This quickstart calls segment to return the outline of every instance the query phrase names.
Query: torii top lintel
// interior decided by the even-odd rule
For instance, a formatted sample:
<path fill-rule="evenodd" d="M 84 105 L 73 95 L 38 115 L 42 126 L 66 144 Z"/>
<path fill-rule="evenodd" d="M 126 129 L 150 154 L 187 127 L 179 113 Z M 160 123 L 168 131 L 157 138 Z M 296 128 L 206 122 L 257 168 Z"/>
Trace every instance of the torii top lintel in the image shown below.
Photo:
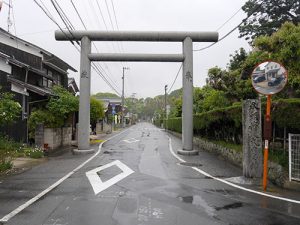
<path fill-rule="evenodd" d="M 182 42 L 186 37 L 190 37 L 193 42 L 214 42 L 218 41 L 218 32 L 190 32 L 168 31 L 95 31 L 77 30 L 69 32 L 70 31 L 62 31 L 58 30 L 54 32 L 56 40 L 61 41 L 65 41 L 69 40 L 80 41 L 85 35 L 92 41 L 133 41 L 156 42 Z"/>

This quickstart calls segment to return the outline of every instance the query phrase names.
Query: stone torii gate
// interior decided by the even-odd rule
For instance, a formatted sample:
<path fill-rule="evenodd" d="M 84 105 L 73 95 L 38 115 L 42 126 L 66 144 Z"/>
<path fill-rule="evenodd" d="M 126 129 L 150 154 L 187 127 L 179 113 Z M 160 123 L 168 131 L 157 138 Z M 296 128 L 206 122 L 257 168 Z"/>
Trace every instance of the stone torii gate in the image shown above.
<path fill-rule="evenodd" d="M 218 41 L 218 32 L 149 32 L 127 31 L 55 31 L 55 37 L 57 41 L 81 41 L 80 72 L 80 95 L 79 118 L 78 141 L 78 152 L 91 152 L 89 144 L 90 109 L 90 95 L 91 73 L 91 61 L 127 61 L 160 62 L 183 62 L 183 71 L 182 75 L 183 91 L 182 120 L 182 149 L 178 150 L 179 154 L 193 155 L 199 153 L 193 149 L 193 42 L 214 42 Z M 91 41 L 131 41 L 154 42 L 183 42 L 183 50 L 182 54 L 130 54 L 100 53 L 91 53 Z"/>

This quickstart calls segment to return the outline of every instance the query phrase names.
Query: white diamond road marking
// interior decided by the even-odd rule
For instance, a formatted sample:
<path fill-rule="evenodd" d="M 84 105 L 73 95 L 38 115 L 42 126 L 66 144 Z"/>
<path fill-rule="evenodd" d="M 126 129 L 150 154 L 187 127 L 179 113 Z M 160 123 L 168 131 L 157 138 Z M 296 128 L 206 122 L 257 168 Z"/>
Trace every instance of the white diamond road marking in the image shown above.
<path fill-rule="evenodd" d="M 133 143 L 140 141 L 134 138 L 129 138 L 131 139 L 123 140 L 123 141 L 130 144 Z"/>
<path fill-rule="evenodd" d="M 90 182 L 94 191 L 95 195 L 96 195 L 106 189 L 115 184 L 126 177 L 135 172 L 132 170 L 127 166 L 123 163 L 118 160 L 116 160 L 112 162 L 105 165 L 86 172 L 86 175 Z M 100 171 L 108 168 L 112 166 L 118 166 L 122 171 L 121 173 L 108 180 L 104 182 L 103 182 L 97 173 Z"/>

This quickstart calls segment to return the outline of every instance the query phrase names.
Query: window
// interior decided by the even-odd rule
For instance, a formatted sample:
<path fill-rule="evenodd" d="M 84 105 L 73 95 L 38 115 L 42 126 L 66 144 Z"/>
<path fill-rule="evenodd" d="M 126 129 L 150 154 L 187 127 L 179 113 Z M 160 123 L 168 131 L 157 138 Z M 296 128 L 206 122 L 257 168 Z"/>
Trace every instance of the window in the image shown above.
<path fill-rule="evenodd" d="M 58 75 L 57 80 L 57 84 L 60 85 L 61 85 L 61 77 L 62 76 Z"/>
<path fill-rule="evenodd" d="M 48 79 L 44 77 L 43 78 L 43 86 L 46 87 L 48 86 Z"/>
<path fill-rule="evenodd" d="M 53 74 L 52 71 L 48 70 L 48 74 L 51 78 Z"/>
<path fill-rule="evenodd" d="M 48 87 L 51 88 L 52 88 L 53 84 L 52 80 L 48 80 Z"/>

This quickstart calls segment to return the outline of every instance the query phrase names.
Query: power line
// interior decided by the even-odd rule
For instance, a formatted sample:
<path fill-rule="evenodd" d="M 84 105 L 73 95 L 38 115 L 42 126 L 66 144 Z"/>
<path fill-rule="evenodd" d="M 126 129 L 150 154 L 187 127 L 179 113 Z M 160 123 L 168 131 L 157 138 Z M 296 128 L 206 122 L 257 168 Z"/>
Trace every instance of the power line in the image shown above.
<path fill-rule="evenodd" d="M 73 7 L 77 14 L 81 22 L 85 29 L 86 30 L 87 30 L 87 26 L 85 24 L 81 16 L 80 15 L 79 11 L 78 11 L 76 6 L 73 2 L 72 0 L 71 1 L 71 2 L 73 6 Z M 101 66 L 102 65 L 99 65 L 103 72 L 101 73 L 105 72 L 104 73 L 110 80 L 114 86 L 115 86 L 118 90 L 119 88 L 115 82 L 110 78 L 111 77 L 107 75 L 105 71 Z M 92 43 L 93 45 L 98 53 L 99 53 L 99 51 L 95 43 L 93 41 Z M 107 66 L 106 67 L 107 69 L 110 74 L 112 74 Z"/>
<path fill-rule="evenodd" d="M 111 14 L 109 8 L 107 1 L 108 0 L 105 0 L 106 7 L 108 12 L 110 22 L 113 30 L 115 30 L 112 20 Z"/>
<path fill-rule="evenodd" d="M 56 24 L 65 36 L 68 37 L 64 31 L 61 27 L 49 12 L 49 10 L 45 7 L 46 8 L 41 7 L 43 6 L 36 1 L 38 0 L 34 0 L 34 1 L 42 10 L 49 19 Z M 96 64 L 92 64 L 92 67 L 98 75 L 100 75 L 105 82 L 120 96 L 120 93 L 112 86 L 101 72 L 99 68 L 98 68 Z M 69 40 L 78 52 L 80 53 L 80 49 L 76 46 L 75 45 L 73 41 L 69 39 Z"/>
<path fill-rule="evenodd" d="M 73 7 L 77 14 L 81 22 L 85 29 L 86 31 L 87 29 L 87 28 L 84 23 L 82 18 L 79 13 L 74 3 L 73 4 L 73 0 L 70 0 L 70 1 L 73 6 Z"/>
<path fill-rule="evenodd" d="M 238 28 L 248 19 L 260 8 L 263 3 L 263 1 L 258 5 L 256 6 L 248 16 L 244 19 L 235 27 L 226 34 L 219 39 L 218 41 L 211 44 L 205 47 L 199 49 L 195 49 L 192 51 L 201 51 L 209 48 L 223 40 L 232 33 Z"/>
<path fill-rule="evenodd" d="M 112 8 L 113 8 L 113 12 L 116 24 L 117 28 L 118 31 L 119 29 L 118 23 L 117 19 L 115 9 L 113 0 L 111 0 Z"/>
<path fill-rule="evenodd" d="M 100 12 L 101 17 L 107 31 L 108 29 L 104 16 L 98 1 L 96 0 L 97 5 L 98 9 Z"/>
<path fill-rule="evenodd" d="M 57 2 L 58 1 L 54 0 L 56 4 L 57 4 L 57 8 L 55 5 L 53 1 L 53 0 L 51 0 L 51 1 L 57 12 L 60 16 L 63 22 L 67 27 L 67 29 L 68 29 L 71 34 L 73 36 L 70 30 L 75 30 L 75 28 L 72 24 L 70 20 L 69 20 L 67 16 L 64 12 L 63 10 Z M 94 65 L 94 66 L 101 75 L 100 75 L 111 88 L 118 93 L 118 92 L 110 83 L 104 75 L 105 73 L 107 77 L 107 74 L 105 72 L 105 70 L 99 65 L 102 70 L 102 72 L 101 71 L 96 64 L 97 63 L 93 63 Z M 93 43 L 94 47 L 98 50 L 95 44 L 96 43 Z M 116 84 L 111 80 L 114 85 L 118 88 Z M 68 27 L 69 25 L 70 29 L 69 30 Z M 80 45 L 78 41 L 77 43 L 79 45 Z M 104 73 L 103 75 L 103 71 Z M 59 9 L 61 10 L 58 10 Z"/>
<path fill-rule="evenodd" d="M 234 17 L 242 10 L 242 7 L 240 8 L 228 19 L 218 28 L 217 29 L 216 31 L 218 31 L 223 27 Z"/>
<path fill-rule="evenodd" d="M 175 83 L 182 68 L 183 65 L 182 62 L 178 70 L 175 78 L 171 86 L 168 91 L 168 95 L 170 93 Z"/>
<path fill-rule="evenodd" d="M 46 8 L 41 7 L 43 6 L 36 1 L 38 0 L 34 0 L 34 1 L 38 6 L 52 22 L 54 22 L 66 37 L 68 37 L 64 31 L 61 27 L 55 20 L 49 11 L 45 6 L 44 4 L 44 7 Z M 70 40 L 71 43 L 75 46 L 73 41 Z M 41 3 L 43 4 L 42 1 Z"/>

